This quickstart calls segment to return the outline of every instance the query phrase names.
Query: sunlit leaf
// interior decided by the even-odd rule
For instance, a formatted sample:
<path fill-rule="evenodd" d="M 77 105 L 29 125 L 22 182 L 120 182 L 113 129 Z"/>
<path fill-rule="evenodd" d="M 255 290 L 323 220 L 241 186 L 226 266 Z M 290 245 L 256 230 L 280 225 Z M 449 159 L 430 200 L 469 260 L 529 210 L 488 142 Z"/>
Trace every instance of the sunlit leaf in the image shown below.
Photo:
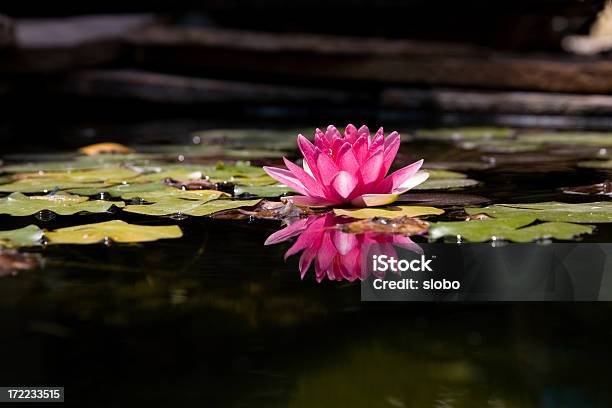
<path fill-rule="evenodd" d="M 155 241 L 161 239 L 179 238 L 182 237 L 182 231 L 177 225 L 165 226 L 148 226 L 129 224 L 121 220 L 112 220 L 112 221 L 62 228 L 52 231 L 50 231 L 45 234 L 50 244 L 92 244 L 104 241 L 107 239 L 120 243 L 131 243 Z"/>
<path fill-rule="evenodd" d="M 585 223 L 607 223 L 612 222 L 612 202 L 597 202 L 576 204 L 572 204 L 556 202 L 547 202 L 527 204 L 501 204 L 489 206 L 481 208 L 466 208 L 465 211 L 469 214 L 474 214 L 483 213 L 495 217 L 502 218 L 513 217 L 519 215 L 525 215 L 543 221 Z"/>
<path fill-rule="evenodd" d="M 29 225 L 19 229 L 4 231 L 0 231 L 0 247 L 16 248 L 20 247 L 37 246 L 41 245 L 41 240 L 43 236 L 43 231 L 35 225 Z"/>
<path fill-rule="evenodd" d="M 249 207 L 258 204 L 260 200 L 220 200 L 204 201 L 186 200 L 174 197 L 162 199 L 152 204 L 144 205 L 129 205 L 125 207 L 124 211 L 147 215 L 163 216 L 177 214 L 182 214 L 196 216 L 203 216 L 226 210 L 244 207 Z"/>
<path fill-rule="evenodd" d="M 429 180 L 438 180 L 443 179 L 441 180 L 454 179 L 463 179 L 468 176 L 459 172 L 441 169 L 429 169 L 425 171 L 429 174 Z"/>
<path fill-rule="evenodd" d="M 26 196 L 20 193 L 13 193 L 10 195 L 0 199 L 0 214 L 6 214 L 14 216 L 24 216 L 33 215 L 41 211 L 46 210 L 51 211 L 59 215 L 70 215 L 82 212 L 99 213 L 106 212 L 114 205 L 121 207 L 125 204 L 122 202 L 113 202 L 98 200 L 90 200 L 86 197 L 72 195 L 62 194 L 42 196 Z"/>
<path fill-rule="evenodd" d="M 518 138 L 520 142 L 535 143 L 558 144 L 563 144 L 584 146 L 607 147 L 612 147 L 612 133 L 588 132 L 533 132 L 519 135 Z"/>
<path fill-rule="evenodd" d="M 338 216 L 346 216 L 359 219 L 364 219 L 376 217 L 380 217 L 393 218 L 405 216 L 410 217 L 415 217 L 427 215 L 439 215 L 444 213 L 444 210 L 432 207 L 416 206 L 396 206 L 398 207 L 375 208 L 347 209 L 343 209 L 337 208 L 332 211 Z"/>

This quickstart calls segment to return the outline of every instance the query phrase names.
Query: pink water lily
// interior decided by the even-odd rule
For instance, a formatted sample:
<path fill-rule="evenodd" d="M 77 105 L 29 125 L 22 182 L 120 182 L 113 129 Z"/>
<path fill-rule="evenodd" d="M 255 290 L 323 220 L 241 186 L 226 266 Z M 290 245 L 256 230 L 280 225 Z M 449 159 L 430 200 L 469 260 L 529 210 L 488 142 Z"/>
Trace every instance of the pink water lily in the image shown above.
<path fill-rule="evenodd" d="M 317 128 L 314 139 L 314 145 L 302 135 L 298 135 L 297 142 L 303 156 L 303 168 L 283 157 L 287 169 L 271 167 L 264 167 L 265 171 L 273 178 L 302 194 L 286 198 L 298 205 L 311 206 L 331 206 L 349 203 L 359 207 L 373 206 L 389 204 L 397 199 L 399 195 L 424 182 L 428 177 L 428 172 L 419 171 L 423 163 L 423 159 L 387 175 L 400 146 L 400 136 L 398 132 L 392 132 L 386 138 L 381 127 L 372 138 L 366 125 L 359 129 L 349 123 L 345 130 L 344 136 L 333 126 L 329 126 L 325 133 Z"/>
<path fill-rule="evenodd" d="M 371 259 L 370 254 L 384 254 L 397 258 L 396 248 L 400 247 L 416 253 L 422 253 L 422 249 L 408 237 L 403 235 L 368 232 L 357 234 L 347 233 L 337 229 L 338 225 L 354 221 L 349 218 L 335 216 L 332 212 L 322 215 L 314 215 L 297 220 L 285 228 L 269 236 L 264 245 L 271 245 L 286 241 L 294 237 L 298 237 L 293 245 L 285 254 L 285 259 L 302 251 L 299 262 L 300 275 L 303 279 L 309 268 L 314 264 L 315 276 L 318 283 L 325 279 L 354 281 L 366 279 L 370 271 L 366 260 Z M 384 273 L 374 272 L 379 277 L 383 277 Z"/>

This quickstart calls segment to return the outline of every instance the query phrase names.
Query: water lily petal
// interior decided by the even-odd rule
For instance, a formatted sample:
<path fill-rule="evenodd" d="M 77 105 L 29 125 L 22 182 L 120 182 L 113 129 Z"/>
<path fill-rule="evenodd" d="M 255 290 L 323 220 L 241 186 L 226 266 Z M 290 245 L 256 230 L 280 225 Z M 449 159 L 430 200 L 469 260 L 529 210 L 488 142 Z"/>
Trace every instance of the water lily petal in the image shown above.
<path fill-rule="evenodd" d="M 269 176 L 293 189 L 298 192 L 302 194 L 308 195 L 308 192 L 306 188 L 293 173 L 288 170 L 279 168 L 264 166 L 263 169 Z"/>
<path fill-rule="evenodd" d="M 287 240 L 292 237 L 301 233 L 308 225 L 307 223 L 308 219 L 300 219 L 295 222 L 284 228 L 270 235 L 265 241 L 264 245 L 271 245 L 279 243 Z"/>
<path fill-rule="evenodd" d="M 309 174 L 304 170 L 295 164 L 284 157 L 283 158 L 284 162 L 287 167 L 304 186 L 307 190 L 309 194 L 307 195 L 314 195 L 319 196 L 323 194 L 323 191 L 319 183 Z"/>
<path fill-rule="evenodd" d="M 383 151 L 379 150 L 371 156 L 370 156 L 361 169 L 362 180 L 365 185 L 367 185 L 376 181 L 381 177 L 381 173 L 383 168 L 383 157 L 384 159 Z"/>
<path fill-rule="evenodd" d="M 365 125 L 363 125 L 359 128 L 358 133 L 358 137 L 364 136 L 365 137 L 368 139 L 370 138 L 370 133 L 369 128 Z"/>
<path fill-rule="evenodd" d="M 365 136 L 360 136 L 357 140 L 353 145 L 353 149 L 355 156 L 360 164 L 364 164 L 368 157 L 368 138 Z"/>
<path fill-rule="evenodd" d="M 304 170 L 308 172 L 316 179 L 318 179 L 318 172 L 316 169 L 315 146 L 306 138 L 300 134 L 298 137 L 298 146 L 304 158 Z M 306 170 L 307 167 L 310 171 Z"/>
<path fill-rule="evenodd" d="M 390 137 L 385 140 L 384 156 L 383 163 L 383 174 L 387 175 L 386 174 L 389 170 L 396 156 L 400 146 L 400 139 L 398 134 L 395 131 L 394 133 L 398 137 Z M 391 138 L 391 140 L 388 144 L 387 141 Z"/>
<path fill-rule="evenodd" d="M 320 176 L 320 180 L 325 186 L 329 186 L 336 175 L 338 171 L 338 168 L 332 160 L 326 153 L 320 152 L 316 157 L 317 164 L 317 168 L 319 172 Z"/>
<path fill-rule="evenodd" d="M 423 160 L 420 160 L 396 171 L 385 178 L 385 181 L 390 180 L 392 189 L 399 188 L 402 184 L 416 173 L 421 167 L 423 163 Z"/>
<path fill-rule="evenodd" d="M 340 133 L 336 127 L 332 125 L 331 125 L 329 126 L 328 126 L 326 131 L 325 134 L 325 138 L 327 142 L 331 144 L 335 138 L 341 138 L 341 134 Z"/>
<path fill-rule="evenodd" d="M 358 245 L 358 240 L 354 234 L 347 233 L 340 231 L 333 231 L 333 242 L 336 249 L 341 255 L 345 255 L 351 251 L 352 251 L 354 247 Z"/>
<path fill-rule="evenodd" d="M 354 125 L 350 124 L 346 126 L 345 133 L 345 141 L 351 144 L 352 145 L 357 139 L 359 137 L 357 129 Z"/>
<path fill-rule="evenodd" d="M 359 174 L 360 165 L 351 146 L 347 143 L 343 147 L 339 158 L 337 163 L 339 168 L 350 173 L 355 175 Z M 348 149 L 344 147 L 347 145 Z"/>
<path fill-rule="evenodd" d="M 299 206 L 318 207 L 323 207 L 332 206 L 338 204 L 338 201 L 334 201 L 328 200 L 324 198 L 304 196 L 290 196 L 286 197 L 281 197 L 281 201 L 290 201 Z"/>
<path fill-rule="evenodd" d="M 392 191 L 395 194 L 401 194 L 405 192 L 426 181 L 429 177 L 429 173 L 425 171 L 419 171 L 408 179 L 404 181 L 402 185 Z"/>
<path fill-rule="evenodd" d="M 340 171 L 335 176 L 332 181 L 332 186 L 339 195 L 344 199 L 345 199 L 354 191 L 357 186 L 358 182 L 357 178 L 348 172 L 346 171 Z"/>
<path fill-rule="evenodd" d="M 372 140 L 370 144 L 369 151 L 372 153 L 379 149 L 380 148 L 384 145 L 384 132 L 383 127 L 379 128 Z"/>

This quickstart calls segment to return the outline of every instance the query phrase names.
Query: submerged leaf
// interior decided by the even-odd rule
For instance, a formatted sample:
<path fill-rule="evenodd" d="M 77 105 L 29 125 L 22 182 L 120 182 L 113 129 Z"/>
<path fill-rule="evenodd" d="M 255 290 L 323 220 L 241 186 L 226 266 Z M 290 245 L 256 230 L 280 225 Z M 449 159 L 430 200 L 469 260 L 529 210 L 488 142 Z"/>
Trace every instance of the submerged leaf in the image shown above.
<path fill-rule="evenodd" d="M 153 204 L 145 205 L 129 205 L 125 207 L 124 211 L 140 214 L 161 216 L 177 214 L 182 214 L 194 216 L 203 216 L 212 214 L 218 212 L 243 207 L 249 207 L 258 204 L 260 200 L 221 200 L 204 201 L 188 200 L 173 197 L 165 199 L 161 199 Z"/>
<path fill-rule="evenodd" d="M 43 231 L 35 225 L 29 225 L 19 229 L 3 231 L 0 231 L 0 247 L 15 248 L 22 247 L 37 246 L 41 245 L 41 241 L 43 236 Z"/>
<path fill-rule="evenodd" d="M 612 133 L 586 132 L 533 132 L 519 135 L 518 139 L 523 142 L 532 143 L 561 144 L 602 147 L 612 147 Z"/>
<path fill-rule="evenodd" d="M 519 215 L 525 215 L 543 221 L 585 223 L 607 223 L 612 222 L 612 202 L 597 202 L 577 204 L 572 204 L 556 202 L 541 202 L 543 203 L 521 204 L 500 204 L 479 208 L 466 208 L 465 211 L 469 214 L 474 214 L 483 213 L 495 217 L 513 217 Z"/>
<path fill-rule="evenodd" d="M 396 206 L 398 207 L 374 208 L 348 209 L 341 209 L 337 208 L 333 210 L 336 216 L 346 216 L 359 219 L 364 219 L 376 217 L 395 218 L 404 216 L 411 217 L 416 217 L 426 215 L 439 215 L 444 213 L 444 210 L 432 207 L 416 206 Z"/>
<path fill-rule="evenodd" d="M 26 196 L 20 193 L 13 193 L 10 195 L 0 199 L 0 214 L 6 214 L 14 216 L 24 216 L 33 215 L 41 211 L 46 210 L 51 211 L 59 215 L 72 215 L 81 212 L 99 213 L 106 212 L 114 205 L 121 207 L 125 204 L 122 202 L 113 202 L 98 200 L 90 200 L 86 197 L 64 194 L 41 196 Z"/>
<path fill-rule="evenodd" d="M 371 218 L 344 224 L 338 224 L 338 227 L 341 231 L 350 233 L 359 234 L 371 232 L 376 233 L 388 234 L 417 235 L 422 234 L 428 230 L 429 223 L 418 219 L 406 216 L 395 218 Z"/>
<path fill-rule="evenodd" d="M 570 240 L 581 234 L 591 233 L 595 227 L 563 222 L 548 222 L 536 225 L 527 226 L 535 221 L 536 217 L 528 215 L 518 215 L 507 218 L 431 223 L 429 231 L 430 240 L 436 240 L 440 238 L 449 236 L 455 238 L 472 242 L 483 242 L 491 240 L 506 240 L 516 242 L 530 242 L 540 239 L 549 239 Z"/>
<path fill-rule="evenodd" d="M 107 239 L 120 243 L 130 243 L 155 241 L 161 239 L 179 238 L 182 237 L 182 231 L 177 225 L 165 226 L 148 226 L 129 224 L 124 221 L 118 220 L 112 220 L 112 221 L 62 228 L 52 231 L 50 231 L 45 234 L 49 241 L 49 244 L 92 244 L 104 241 Z"/>

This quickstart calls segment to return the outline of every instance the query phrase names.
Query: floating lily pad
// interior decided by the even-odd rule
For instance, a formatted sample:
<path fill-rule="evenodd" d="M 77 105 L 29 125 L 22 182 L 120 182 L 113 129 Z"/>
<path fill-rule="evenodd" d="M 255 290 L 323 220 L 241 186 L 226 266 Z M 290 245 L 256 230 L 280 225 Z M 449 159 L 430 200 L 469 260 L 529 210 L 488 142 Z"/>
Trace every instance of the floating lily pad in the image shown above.
<path fill-rule="evenodd" d="M 11 248 L 35 246 L 40 246 L 43 235 L 43 231 L 35 225 L 30 225 L 23 228 L 5 231 L 0 231 L 0 247 L 6 247 Z"/>
<path fill-rule="evenodd" d="M 398 207 L 375 208 L 347 209 L 333 209 L 336 216 L 347 216 L 352 218 L 363 219 L 378 217 L 393 218 L 405 216 L 410 217 L 416 217 L 426 215 L 439 215 L 444 213 L 444 210 L 432 207 L 418 206 L 396 206 Z"/>
<path fill-rule="evenodd" d="M 445 128 L 425 130 L 421 130 L 417 131 L 416 136 L 419 139 L 456 141 L 457 140 L 478 140 L 503 139 L 512 136 L 513 132 L 511 129 L 503 128 L 471 127 L 461 127 L 457 128 Z"/>
<path fill-rule="evenodd" d="M 423 169 L 427 171 L 438 169 L 452 170 L 459 171 L 467 171 L 474 170 L 481 171 L 489 169 L 494 166 L 490 163 L 479 161 L 428 161 L 424 163 Z"/>
<path fill-rule="evenodd" d="M 57 190 L 80 188 L 103 188 L 112 184 L 103 182 L 91 183 L 77 182 L 65 179 L 35 178 L 30 178 L 28 179 L 21 179 L 4 184 L 0 184 L 0 192 L 38 193 L 45 193 Z"/>
<path fill-rule="evenodd" d="M 143 194 L 157 192 L 171 192 L 175 189 L 164 184 L 155 182 L 157 183 L 129 184 L 122 184 L 109 187 L 96 188 L 92 187 L 72 189 L 67 190 L 67 192 L 80 195 L 91 196 L 102 193 L 107 194 L 113 197 L 121 197 L 124 195 L 139 194 Z"/>
<path fill-rule="evenodd" d="M 265 197 L 278 197 L 290 193 L 295 192 L 290 188 L 282 184 L 273 184 L 275 185 L 257 186 L 236 186 L 233 193 L 237 196 L 244 195 L 250 196 Z"/>
<path fill-rule="evenodd" d="M 106 222 L 57 229 L 46 233 L 49 244 L 92 244 L 104 241 L 107 239 L 120 243 L 131 243 L 155 241 L 161 239 L 179 238 L 182 237 L 182 231 L 177 225 L 167 226 L 147 226 L 130 224 L 120 220 L 113 220 Z"/>
<path fill-rule="evenodd" d="M 10 195 L 0 199 L 0 214 L 6 214 L 14 216 L 24 216 L 33 215 L 41 211 L 46 210 L 51 211 L 59 215 L 72 215 L 80 212 L 99 213 L 107 212 L 113 205 L 121 207 L 125 204 L 122 202 L 112 202 L 100 200 L 90 200 L 86 197 L 64 194 L 40 196 L 26 196 L 20 193 L 13 193 Z"/>
<path fill-rule="evenodd" d="M 434 179 L 438 180 L 442 179 L 446 180 L 447 179 L 463 179 L 468 176 L 459 172 L 441 169 L 430 169 L 426 170 L 429 174 L 429 181 Z"/>
<path fill-rule="evenodd" d="M 578 163 L 578 167 L 587 168 L 597 169 L 612 170 L 612 160 L 594 160 L 592 161 L 586 161 L 580 162 Z"/>
<path fill-rule="evenodd" d="M 129 205 L 125 207 L 124 211 L 147 215 L 163 216 L 177 214 L 182 214 L 196 216 L 203 216 L 226 210 L 244 207 L 249 207 L 258 204 L 261 200 L 225 200 L 201 201 L 187 200 L 173 197 L 164 199 L 149 205 Z"/>
<path fill-rule="evenodd" d="M 608 147 L 612 147 L 612 133 L 586 132 L 534 132 L 519 135 L 518 139 L 523 142 L 532 143 L 559 144 L 563 144 L 585 146 Z"/>
<path fill-rule="evenodd" d="M 585 223 L 607 223 L 612 222 L 612 202 L 596 202 L 590 203 L 572 204 L 556 202 L 541 202 L 543 203 L 523 204 L 501 204 L 489 206 L 481 208 L 466 208 L 465 211 L 469 214 L 474 214 L 483 213 L 494 217 L 501 218 L 514 217 L 518 215 L 524 215 L 532 217 L 542 221 Z"/>
<path fill-rule="evenodd" d="M 463 194 L 443 193 L 417 193 L 409 192 L 399 197 L 398 202 L 415 203 L 426 204 L 434 206 L 440 206 L 444 207 L 453 206 L 458 206 L 477 205 L 489 202 L 490 200 L 485 197 L 474 195 Z"/>
<path fill-rule="evenodd" d="M 145 201 L 153 203 L 168 199 L 169 198 L 177 198 L 187 200 L 193 200 L 201 202 L 209 201 L 225 197 L 230 197 L 230 194 L 215 190 L 183 190 L 170 187 L 170 190 L 164 190 L 138 193 L 138 192 L 123 193 L 120 198 L 127 199 L 132 199 L 139 198 Z"/>
<path fill-rule="evenodd" d="M 487 141 L 470 141 L 462 142 L 459 146 L 464 149 L 469 150 L 477 150 L 490 153 L 520 153 L 537 151 L 542 149 L 542 145 L 531 143 L 523 143 L 512 140 L 489 140 Z"/>
<path fill-rule="evenodd" d="M 428 180 L 421 184 L 413 188 L 412 190 L 429 190 L 448 189 L 468 187 L 473 186 L 478 184 L 479 182 L 475 180 L 466 178 L 456 178 L 452 179 L 436 179 Z"/>
<path fill-rule="evenodd" d="M 430 223 L 429 236 L 432 241 L 444 237 L 451 237 L 472 242 L 483 242 L 496 239 L 518 242 L 530 242 L 540 239 L 549 239 L 570 240 L 581 234 L 591 233 L 595 227 L 563 222 L 548 222 L 536 225 L 527 226 L 535 221 L 536 217 L 529 215 L 518 215 L 507 218 L 446 222 Z"/>

